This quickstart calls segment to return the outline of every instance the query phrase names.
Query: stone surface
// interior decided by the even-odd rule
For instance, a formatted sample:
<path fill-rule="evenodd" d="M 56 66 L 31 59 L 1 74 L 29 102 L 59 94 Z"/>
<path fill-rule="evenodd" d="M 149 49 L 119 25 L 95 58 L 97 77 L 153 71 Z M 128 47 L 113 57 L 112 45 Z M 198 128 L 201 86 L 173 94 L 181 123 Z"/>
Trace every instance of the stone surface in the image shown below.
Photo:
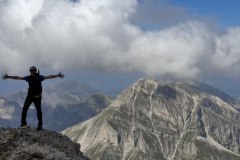
<path fill-rule="evenodd" d="M 85 156 L 80 151 L 80 144 L 72 142 L 69 138 L 59 133 L 51 131 L 44 130 L 38 131 L 34 128 L 28 127 L 30 128 L 0 128 L 0 160 L 37 160 L 41 159 L 46 160 L 55 160 L 53 159 L 62 160 L 87 160 L 89 159 Z"/>

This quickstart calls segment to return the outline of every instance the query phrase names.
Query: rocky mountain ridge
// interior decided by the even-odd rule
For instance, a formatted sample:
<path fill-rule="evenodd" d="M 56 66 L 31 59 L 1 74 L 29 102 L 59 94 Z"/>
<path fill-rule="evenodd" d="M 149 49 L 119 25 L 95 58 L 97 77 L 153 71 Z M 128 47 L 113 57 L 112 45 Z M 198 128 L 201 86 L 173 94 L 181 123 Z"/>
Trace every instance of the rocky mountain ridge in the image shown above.
<path fill-rule="evenodd" d="M 25 129 L 17 128 L 0 128 L 0 159 L 3 160 L 40 160 L 38 159 L 50 160 L 54 159 L 61 160 L 89 160 L 89 158 L 85 156 L 80 151 L 80 145 L 71 141 L 68 137 L 64 136 L 61 134 L 51 131 L 44 130 L 38 131 L 34 128 L 23 128 Z"/>
<path fill-rule="evenodd" d="M 203 160 L 236 160 L 240 159 L 240 113 L 237 109 L 239 105 L 238 101 L 222 92 L 205 84 L 193 82 L 175 82 L 157 81 L 149 79 L 140 79 L 122 92 L 106 109 L 96 116 L 91 119 L 74 126 L 70 127 L 62 132 L 64 134 L 68 136 L 74 141 L 82 144 L 82 150 L 93 160 L 109 159 L 124 160 Z"/>
<path fill-rule="evenodd" d="M 42 108 L 43 114 L 44 128 L 56 131 L 60 131 L 72 125 L 79 123 L 81 121 L 91 118 L 97 114 L 110 104 L 111 98 L 103 94 L 99 93 L 95 90 L 83 84 L 70 81 L 65 82 L 60 84 L 55 88 L 43 88 Z M 27 95 L 27 91 L 20 91 L 5 98 L 4 97 L 0 98 L 0 127 L 18 127 L 20 124 L 21 115 L 23 104 Z M 29 125 L 37 125 L 37 120 L 35 107 L 32 105 L 28 111 L 28 115 L 27 119 Z"/>

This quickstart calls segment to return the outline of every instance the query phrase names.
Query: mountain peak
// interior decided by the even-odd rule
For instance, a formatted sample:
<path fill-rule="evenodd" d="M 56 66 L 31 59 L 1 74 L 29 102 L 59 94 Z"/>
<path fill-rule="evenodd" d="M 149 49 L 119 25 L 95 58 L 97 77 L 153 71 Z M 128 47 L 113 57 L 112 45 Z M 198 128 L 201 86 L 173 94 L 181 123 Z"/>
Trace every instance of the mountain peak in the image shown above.
<path fill-rule="evenodd" d="M 160 84 L 166 84 L 171 82 L 169 81 L 161 80 L 157 80 L 150 78 L 142 78 L 138 80 L 134 83 L 133 84 L 132 86 L 139 86 L 145 88 L 145 86 L 150 85 L 155 85 L 156 86 Z"/>
<path fill-rule="evenodd" d="M 88 160 L 88 158 L 84 156 L 80 151 L 80 144 L 72 142 L 69 138 L 59 133 L 51 131 L 46 130 L 38 131 L 34 128 L 30 127 L 31 128 L 20 129 L 22 128 L 0 128 L 0 159 L 63 159 L 84 160 Z"/>
<path fill-rule="evenodd" d="M 104 159 L 129 160 L 161 159 L 164 160 L 173 160 L 196 159 L 207 160 L 211 157 L 220 160 L 230 160 L 239 159 L 239 144 L 237 140 L 239 138 L 240 122 L 239 112 L 233 107 L 234 102 L 231 98 L 222 92 L 212 87 L 201 83 L 183 82 L 158 81 L 150 79 L 140 79 L 122 92 L 108 107 L 95 117 L 82 123 L 66 129 L 62 133 L 69 136 L 73 140 L 81 143 L 83 152 L 94 160 Z"/>

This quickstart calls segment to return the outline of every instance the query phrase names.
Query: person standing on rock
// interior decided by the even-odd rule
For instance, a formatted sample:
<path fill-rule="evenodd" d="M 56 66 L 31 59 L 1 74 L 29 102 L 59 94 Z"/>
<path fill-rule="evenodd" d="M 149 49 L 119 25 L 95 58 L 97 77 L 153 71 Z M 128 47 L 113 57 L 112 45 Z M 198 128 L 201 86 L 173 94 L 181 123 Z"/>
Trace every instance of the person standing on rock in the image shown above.
<path fill-rule="evenodd" d="M 39 74 L 39 70 L 37 73 L 37 68 L 34 66 L 33 66 L 29 68 L 30 74 L 31 75 L 23 77 L 15 76 L 10 76 L 6 74 L 2 77 L 4 80 L 9 79 L 20 80 L 24 80 L 28 82 L 29 86 L 28 90 L 28 94 L 24 103 L 24 105 L 22 111 L 21 123 L 20 127 L 23 128 L 27 127 L 26 116 L 27 118 L 27 112 L 29 108 L 32 103 L 33 102 L 37 111 L 38 125 L 37 130 L 42 130 L 42 124 L 43 126 L 42 117 L 41 103 L 42 95 L 42 81 L 47 79 L 51 79 L 59 77 L 60 78 L 64 78 L 64 74 L 61 74 L 61 71 L 60 73 L 56 75 L 52 75 L 44 76 Z"/>

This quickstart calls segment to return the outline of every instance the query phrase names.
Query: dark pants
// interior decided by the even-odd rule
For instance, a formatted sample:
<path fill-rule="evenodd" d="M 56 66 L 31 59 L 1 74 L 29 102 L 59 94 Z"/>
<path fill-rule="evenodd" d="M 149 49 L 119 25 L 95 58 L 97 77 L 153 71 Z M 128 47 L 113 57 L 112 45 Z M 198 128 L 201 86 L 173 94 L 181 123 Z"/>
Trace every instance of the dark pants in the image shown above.
<path fill-rule="evenodd" d="M 32 102 L 33 102 L 37 111 L 38 125 L 38 126 L 42 126 L 42 118 L 41 103 L 41 95 L 35 96 L 28 95 L 26 98 L 26 100 L 25 100 L 22 112 L 22 115 L 21 124 L 24 125 L 26 124 L 27 125 L 26 119 L 27 115 L 27 112 Z"/>

